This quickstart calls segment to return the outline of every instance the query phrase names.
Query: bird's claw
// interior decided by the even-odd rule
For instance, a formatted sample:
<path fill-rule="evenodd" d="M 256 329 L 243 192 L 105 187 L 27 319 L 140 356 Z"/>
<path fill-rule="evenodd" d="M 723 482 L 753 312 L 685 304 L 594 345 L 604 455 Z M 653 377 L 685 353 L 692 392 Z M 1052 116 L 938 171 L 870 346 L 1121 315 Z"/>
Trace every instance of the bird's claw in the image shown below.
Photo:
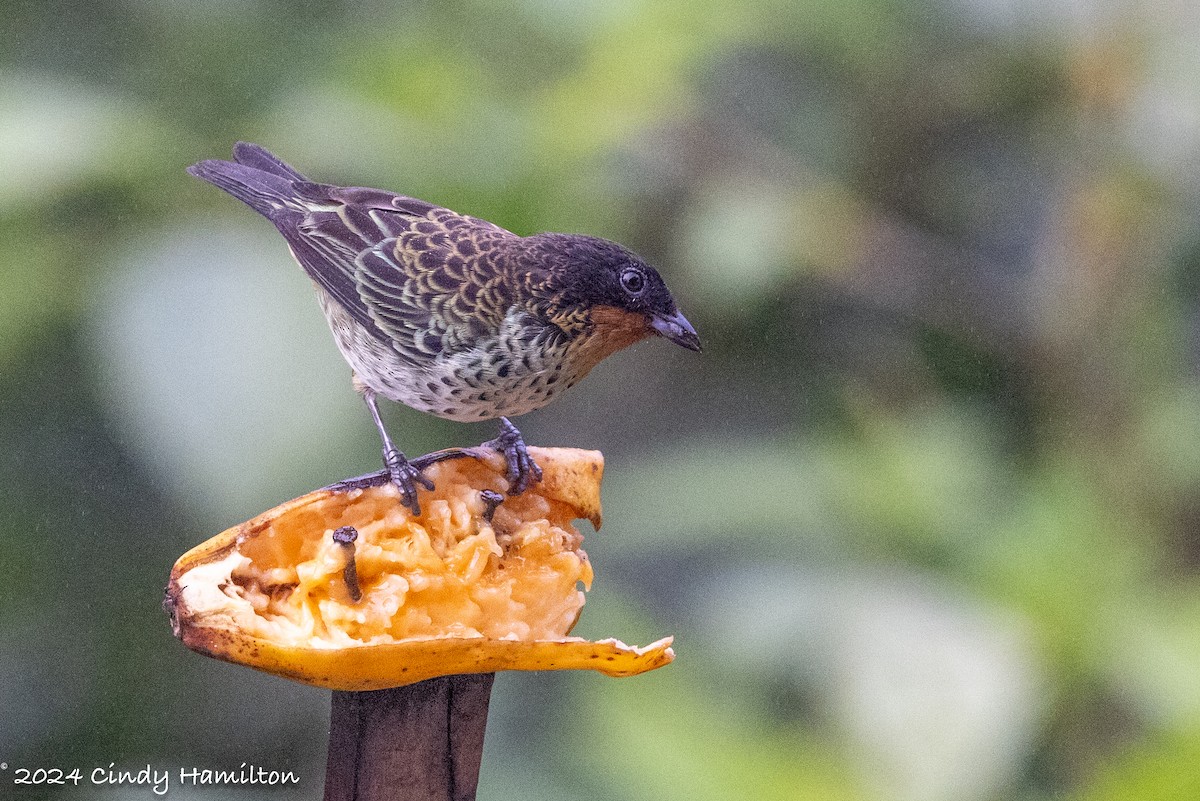
<path fill-rule="evenodd" d="M 506 479 L 509 485 L 508 494 L 515 496 L 522 494 L 531 484 L 542 481 L 542 471 L 529 454 L 522 436 L 517 428 L 505 418 L 501 418 L 502 430 L 499 436 L 484 444 L 504 454 L 507 462 Z"/>
<path fill-rule="evenodd" d="M 410 508 L 414 515 L 419 516 L 421 512 L 417 494 L 417 484 L 427 490 L 434 490 L 434 485 L 431 480 L 422 475 L 421 470 L 415 466 L 399 451 L 393 448 L 384 450 L 383 457 L 389 479 L 399 490 L 402 504 Z"/>

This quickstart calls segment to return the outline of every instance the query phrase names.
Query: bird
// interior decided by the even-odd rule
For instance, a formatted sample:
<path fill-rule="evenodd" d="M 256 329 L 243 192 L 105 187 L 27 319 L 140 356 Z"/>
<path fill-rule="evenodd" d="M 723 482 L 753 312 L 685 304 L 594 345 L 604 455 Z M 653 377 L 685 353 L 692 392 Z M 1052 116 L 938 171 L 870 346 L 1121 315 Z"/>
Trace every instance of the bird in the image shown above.
<path fill-rule="evenodd" d="M 519 236 L 495 224 L 412 197 L 367 187 L 346 187 L 313 182 L 260 145 L 238 141 L 231 160 L 204 160 L 187 168 L 189 173 L 227 192 L 272 222 L 312 283 L 339 350 L 352 369 L 352 385 L 362 395 L 382 442 L 382 457 L 388 478 L 399 490 L 401 503 L 420 515 L 417 484 L 430 491 L 434 486 L 392 441 L 379 415 L 378 396 L 451 421 L 472 422 L 499 419 L 501 434 L 486 444 L 505 454 L 509 494 L 518 495 L 541 478 L 541 470 L 528 454 L 522 434 L 509 418 L 536 410 L 579 382 L 603 359 L 641 340 L 657 335 L 692 351 L 702 351 L 699 335 L 678 307 L 658 270 L 617 242 L 581 234 L 547 233 Z"/>

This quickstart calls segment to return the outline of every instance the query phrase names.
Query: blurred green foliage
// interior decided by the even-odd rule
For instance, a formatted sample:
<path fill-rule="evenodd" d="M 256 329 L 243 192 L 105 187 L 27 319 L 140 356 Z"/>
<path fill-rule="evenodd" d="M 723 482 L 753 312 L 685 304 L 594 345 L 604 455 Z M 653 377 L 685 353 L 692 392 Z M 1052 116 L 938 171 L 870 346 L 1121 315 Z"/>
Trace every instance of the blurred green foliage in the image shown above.
<path fill-rule="evenodd" d="M 327 694 L 193 656 L 172 639 L 158 600 L 173 558 L 210 534 L 310 488 L 375 467 L 377 444 L 302 276 L 262 221 L 182 171 L 244 139 L 264 143 L 319 181 L 391 187 L 520 231 L 574 230 L 620 239 L 658 264 L 706 341 L 703 358 L 649 342 L 604 364 L 583 387 L 521 423 L 530 441 L 603 448 L 608 458 L 605 529 L 587 540 L 599 576 L 579 633 L 644 642 L 675 632 L 679 661 L 657 674 L 619 682 L 592 675 L 504 675 L 497 684 L 480 798 L 1180 800 L 1200 796 L 1200 395 L 1199 68 L 1191 7 L 1056 1 L 1036 7 L 999 0 L 796 2 L 461 0 L 450 2 L 0 2 L 0 758 L 15 766 L 268 766 L 301 774 L 300 798 L 320 797 Z M 410 453 L 483 438 L 491 429 L 452 425 L 392 407 L 392 431 Z M 229 787 L 196 798 L 261 798 Z"/>

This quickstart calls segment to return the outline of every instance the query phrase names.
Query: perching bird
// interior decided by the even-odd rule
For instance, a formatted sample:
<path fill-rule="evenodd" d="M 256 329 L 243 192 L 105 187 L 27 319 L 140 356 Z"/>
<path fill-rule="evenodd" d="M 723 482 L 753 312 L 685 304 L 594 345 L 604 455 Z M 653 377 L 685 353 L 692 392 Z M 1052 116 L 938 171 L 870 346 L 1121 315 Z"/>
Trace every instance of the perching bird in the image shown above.
<path fill-rule="evenodd" d="M 207 160 L 187 168 L 191 174 L 216 185 L 269 219 L 282 234 L 297 262 L 315 283 L 322 308 L 382 438 L 384 463 L 405 504 L 420 514 L 415 484 L 433 487 L 393 444 L 377 412 L 377 394 L 443 418 L 464 422 L 500 418 L 502 434 L 490 443 L 506 455 L 511 495 L 519 494 L 542 473 L 527 453 L 520 433 L 507 417 L 536 410 L 579 381 L 604 358 L 654 333 L 692 350 L 700 351 L 698 334 L 680 311 L 657 271 L 620 244 L 589 236 L 553 233 L 521 237 L 488 222 L 385 190 L 315 184 L 259 145 L 237 143 L 233 161 Z"/>

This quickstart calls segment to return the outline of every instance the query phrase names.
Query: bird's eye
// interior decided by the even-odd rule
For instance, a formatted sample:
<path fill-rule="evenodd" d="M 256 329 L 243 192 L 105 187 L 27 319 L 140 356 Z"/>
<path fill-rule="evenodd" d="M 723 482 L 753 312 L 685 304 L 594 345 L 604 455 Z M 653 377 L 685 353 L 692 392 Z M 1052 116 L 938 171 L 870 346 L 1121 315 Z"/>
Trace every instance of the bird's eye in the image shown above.
<path fill-rule="evenodd" d="M 642 272 L 634 268 L 630 268 L 621 273 L 620 280 L 623 288 L 632 295 L 640 295 L 645 288 L 645 278 Z"/>

